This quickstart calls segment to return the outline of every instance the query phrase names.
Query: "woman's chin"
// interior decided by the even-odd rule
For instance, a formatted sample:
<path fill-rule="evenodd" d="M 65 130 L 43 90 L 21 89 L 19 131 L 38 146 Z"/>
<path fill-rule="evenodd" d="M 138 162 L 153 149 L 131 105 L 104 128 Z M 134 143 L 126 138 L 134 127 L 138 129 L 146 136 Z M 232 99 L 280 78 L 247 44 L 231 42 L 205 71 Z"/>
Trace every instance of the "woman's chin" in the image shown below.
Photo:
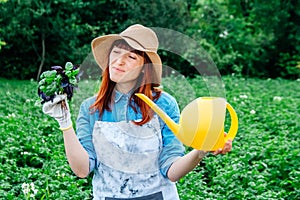
<path fill-rule="evenodd" d="M 116 83 L 121 82 L 122 78 L 123 77 L 115 76 L 110 76 L 111 81 L 116 82 Z"/>

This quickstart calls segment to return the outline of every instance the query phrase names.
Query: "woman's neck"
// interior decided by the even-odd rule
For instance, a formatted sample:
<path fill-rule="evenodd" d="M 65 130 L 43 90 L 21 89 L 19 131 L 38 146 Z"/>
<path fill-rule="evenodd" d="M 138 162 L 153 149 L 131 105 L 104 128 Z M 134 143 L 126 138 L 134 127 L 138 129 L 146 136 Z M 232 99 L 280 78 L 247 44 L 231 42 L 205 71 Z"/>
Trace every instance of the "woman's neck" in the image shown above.
<path fill-rule="evenodd" d="M 116 90 L 121 93 L 126 94 L 127 94 L 133 89 L 134 85 L 132 84 L 128 84 L 122 83 L 124 84 L 119 84 L 117 83 L 115 87 Z"/>

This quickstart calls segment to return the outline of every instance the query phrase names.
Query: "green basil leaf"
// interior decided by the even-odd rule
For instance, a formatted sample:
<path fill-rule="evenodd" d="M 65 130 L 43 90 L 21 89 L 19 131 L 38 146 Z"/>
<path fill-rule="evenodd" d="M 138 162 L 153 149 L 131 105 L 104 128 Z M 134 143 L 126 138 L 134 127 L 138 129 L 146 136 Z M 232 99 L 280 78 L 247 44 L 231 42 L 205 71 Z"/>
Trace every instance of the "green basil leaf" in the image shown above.
<path fill-rule="evenodd" d="M 46 83 L 45 79 L 43 79 L 39 81 L 38 85 L 41 86 L 45 84 Z"/>
<path fill-rule="evenodd" d="M 70 78 L 72 76 L 72 72 L 70 71 L 66 71 L 65 74 L 67 76 Z"/>
<path fill-rule="evenodd" d="M 69 80 L 70 84 L 75 85 L 77 84 L 77 82 L 76 78 L 70 78 Z"/>
<path fill-rule="evenodd" d="M 46 88 L 44 85 L 40 86 L 39 89 L 43 92 L 45 92 Z"/>
<path fill-rule="evenodd" d="M 79 72 L 79 68 L 77 69 L 72 71 L 72 76 L 76 76 Z"/>
<path fill-rule="evenodd" d="M 73 68 L 73 64 L 71 62 L 67 62 L 65 66 L 65 70 L 67 71 L 71 71 Z"/>

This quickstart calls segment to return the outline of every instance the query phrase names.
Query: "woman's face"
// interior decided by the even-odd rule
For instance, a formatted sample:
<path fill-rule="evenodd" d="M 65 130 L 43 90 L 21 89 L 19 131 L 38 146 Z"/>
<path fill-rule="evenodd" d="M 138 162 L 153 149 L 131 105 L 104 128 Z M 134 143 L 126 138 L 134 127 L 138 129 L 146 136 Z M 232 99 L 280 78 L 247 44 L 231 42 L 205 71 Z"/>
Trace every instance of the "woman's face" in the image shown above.
<path fill-rule="evenodd" d="M 113 47 L 111 52 L 109 56 L 109 65 L 110 79 L 118 84 L 127 84 L 132 86 L 133 87 L 136 81 L 142 70 L 144 63 L 144 58 L 141 56 L 135 53 L 115 46 L 116 47 Z"/>

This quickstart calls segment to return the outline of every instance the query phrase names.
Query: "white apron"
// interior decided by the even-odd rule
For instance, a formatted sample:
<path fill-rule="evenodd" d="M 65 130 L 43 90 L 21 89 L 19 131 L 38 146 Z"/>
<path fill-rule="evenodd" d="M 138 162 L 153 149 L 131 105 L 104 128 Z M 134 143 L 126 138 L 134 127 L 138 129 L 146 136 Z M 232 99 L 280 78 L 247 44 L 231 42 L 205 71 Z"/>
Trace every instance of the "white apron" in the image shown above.
<path fill-rule="evenodd" d="M 151 121 L 142 126 L 138 126 L 130 122 L 123 121 L 119 122 L 110 122 L 96 121 L 93 134 L 93 142 L 97 157 L 97 166 L 94 173 L 93 182 L 93 192 L 94 200 L 112 200 L 116 199 L 145 200 L 178 200 L 179 198 L 175 184 L 166 178 L 160 173 L 158 161 L 162 146 L 162 138 L 158 119 L 156 114 Z"/>

